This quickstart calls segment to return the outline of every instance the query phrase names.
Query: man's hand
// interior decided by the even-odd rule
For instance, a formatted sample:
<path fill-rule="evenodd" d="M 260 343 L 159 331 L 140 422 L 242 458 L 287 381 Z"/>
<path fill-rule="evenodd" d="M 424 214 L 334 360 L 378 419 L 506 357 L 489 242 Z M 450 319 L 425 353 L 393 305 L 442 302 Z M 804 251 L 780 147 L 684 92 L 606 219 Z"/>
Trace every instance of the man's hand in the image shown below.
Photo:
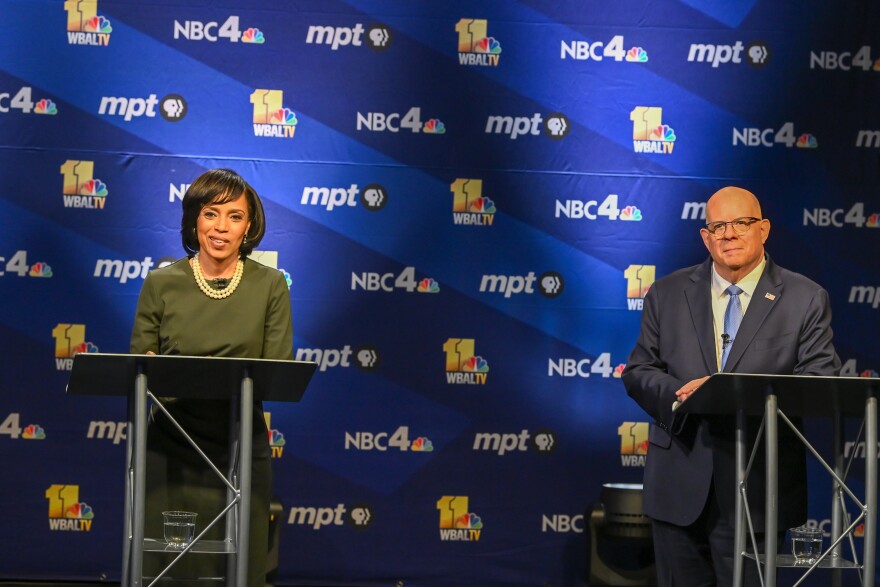
<path fill-rule="evenodd" d="M 678 390 L 676 392 L 676 398 L 678 402 L 683 402 L 699 387 L 707 380 L 709 376 L 704 376 L 704 377 L 690 381 L 684 385 Z"/>

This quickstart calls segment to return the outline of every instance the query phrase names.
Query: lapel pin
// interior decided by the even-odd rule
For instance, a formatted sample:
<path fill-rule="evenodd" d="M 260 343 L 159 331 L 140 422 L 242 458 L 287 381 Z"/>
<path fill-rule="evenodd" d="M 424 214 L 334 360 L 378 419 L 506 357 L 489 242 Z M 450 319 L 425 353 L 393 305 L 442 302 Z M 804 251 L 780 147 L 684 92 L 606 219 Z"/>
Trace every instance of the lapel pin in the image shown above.
<path fill-rule="evenodd" d="M 776 297 L 775 295 L 768 292 L 766 293 L 765 294 L 765 298 L 771 301 L 774 301 Z"/>

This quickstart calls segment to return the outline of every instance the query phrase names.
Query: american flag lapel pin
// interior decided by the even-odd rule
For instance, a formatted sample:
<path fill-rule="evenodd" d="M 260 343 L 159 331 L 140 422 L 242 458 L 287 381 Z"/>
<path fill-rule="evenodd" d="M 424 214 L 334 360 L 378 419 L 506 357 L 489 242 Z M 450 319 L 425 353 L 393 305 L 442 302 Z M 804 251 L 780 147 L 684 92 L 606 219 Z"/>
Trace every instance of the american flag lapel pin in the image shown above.
<path fill-rule="evenodd" d="M 772 301 L 774 301 L 776 297 L 774 294 L 767 292 L 764 297 L 769 300 Z"/>

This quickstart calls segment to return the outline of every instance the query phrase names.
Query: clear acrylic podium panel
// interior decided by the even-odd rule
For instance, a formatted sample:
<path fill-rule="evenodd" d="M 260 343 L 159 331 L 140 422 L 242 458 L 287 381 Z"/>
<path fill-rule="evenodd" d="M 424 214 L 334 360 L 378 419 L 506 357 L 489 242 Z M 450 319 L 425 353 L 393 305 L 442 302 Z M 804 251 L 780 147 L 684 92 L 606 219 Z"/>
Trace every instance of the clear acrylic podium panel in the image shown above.
<path fill-rule="evenodd" d="M 862 587 L 873 586 L 876 566 L 877 454 L 877 404 L 880 393 L 880 380 L 849 377 L 774 375 L 718 373 L 711 377 L 676 409 L 676 419 L 687 414 L 710 415 L 726 415 L 737 418 L 737 487 L 745 481 L 746 437 L 745 430 L 746 416 L 764 416 L 764 436 L 766 459 L 767 504 L 776 498 L 778 479 L 777 420 L 779 416 L 808 417 L 832 417 L 836 449 L 834 474 L 840 479 L 844 478 L 843 463 L 842 421 L 843 417 L 864 417 L 866 455 L 865 460 L 864 535 L 863 564 L 859 565 L 842 559 L 823 558 L 815 567 L 833 569 L 836 574 L 843 569 L 862 569 Z M 768 552 L 757 557 L 764 563 L 764 587 L 776 587 L 776 567 L 795 567 L 793 556 L 776 553 L 775 541 L 768 541 Z M 738 516 L 736 532 L 737 552 L 742 553 L 736 559 L 735 586 L 742 578 L 742 562 L 745 557 L 745 514 Z M 776 516 L 766 516 L 766 535 L 775 535 L 778 530 Z M 832 506 L 832 518 L 843 518 L 836 499 Z M 814 456 L 819 456 L 806 439 L 801 439 Z M 832 543 L 837 539 L 838 524 L 833 524 Z M 834 574 L 832 585 L 839 585 L 840 575 Z M 741 492 L 737 491 L 738 501 L 742 500 Z"/>
<path fill-rule="evenodd" d="M 161 540 L 144 537 L 144 508 L 147 413 L 148 396 L 155 398 L 231 399 L 231 409 L 236 414 L 239 443 L 232 442 L 229 453 L 238 457 L 229 460 L 238 463 L 238 470 L 229 472 L 229 479 L 221 474 L 229 489 L 228 514 L 225 540 L 196 540 L 185 548 L 180 556 L 203 553 L 221 553 L 229 555 L 226 584 L 244 587 L 247 579 L 247 539 L 249 527 L 250 480 L 253 402 L 262 400 L 296 402 L 300 400 L 317 366 L 312 362 L 230 358 L 84 353 L 76 355 L 66 392 L 73 395 L 126 396 L 129 401 L 126 480 L 123 586 L 139 587 L 143 584 L 142 567 L 144 552 L 182 552 Z"/>

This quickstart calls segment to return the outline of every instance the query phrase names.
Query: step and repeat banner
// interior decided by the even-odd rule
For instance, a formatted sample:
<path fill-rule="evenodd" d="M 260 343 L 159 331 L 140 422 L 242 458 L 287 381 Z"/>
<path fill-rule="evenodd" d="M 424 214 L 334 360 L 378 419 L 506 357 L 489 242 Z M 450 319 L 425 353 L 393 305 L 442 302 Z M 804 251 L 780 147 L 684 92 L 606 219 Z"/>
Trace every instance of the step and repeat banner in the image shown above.
<path fill-rule="evenodd" d="M 0 0 L 0 193 L 0 457 L 6 482 L 1 484 L 0 578 L 120 579 L 126 409 L 124 398 L 67 397 L 65 387 L 76 352 L 127 352 L 136 299 L 147 272 L 183 255 L 179 232 L 182 194 L 200 172 L 226 166 L 245 176 L 263 198 L 269 225 L 258 257 L 287 276 L 293 309 L 295 358 L 316 361 L 320 367 L 300 404 L 267 404 L 276 493 L 282 505 L 277 583 L 303 585 L 397 585 L 440 586 L 582 585 L 588 581 L 589 513 L 605 482 L 640 482 L 647 451 L 648 418 L 627 396 L 619 377 L 639 330 L 643 297 L 656 279 L 708 256 L 699 235 L 709 194 L 731 183 L 755 191 L 773 225 L 767 248 L 776 262 L 820 282 L 831 293 L 836 344 L 847 375 L 877 377 L 880 304 L 880 157 L 880 13 L 874 3 L 664 0 L 652 2 L 302 0 L 298 2 L 173 0 Z M 812 461 L 810 524 L 829 530 L 830 486 Z M 853 422 L 848 444 L 857 490 L 865 453 Z M 814 435 L 827 436 L 828 422 L 807 422 Z"/>

